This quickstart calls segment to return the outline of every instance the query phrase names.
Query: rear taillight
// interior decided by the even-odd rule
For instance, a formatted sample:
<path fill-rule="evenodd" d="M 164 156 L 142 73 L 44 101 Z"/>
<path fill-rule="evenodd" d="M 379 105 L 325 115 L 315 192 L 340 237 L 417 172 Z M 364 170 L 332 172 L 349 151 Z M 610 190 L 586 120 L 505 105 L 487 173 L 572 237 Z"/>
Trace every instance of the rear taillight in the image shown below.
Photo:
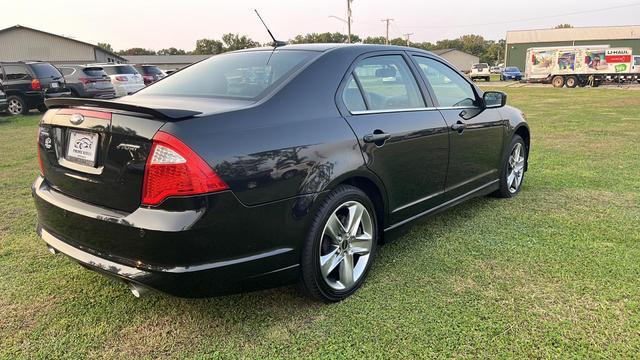
<path fill-rule="evenodd" d="M 41 129 L 42 128 L 38 127 L 37 134 L 37 154 L 39 166 L 40 174 L 42 176 L 44 176 L 44 169 L 42 157 L 41 152 L 40 140 L 41 136 Z"/>
<path fill-rule="evenodd" d="M 118 81 L 128 81 L 128 78 L 125 76 L 117 76 L 114 78 Z"/>
<path fill-rule="evenodd" d="M 87 78 L 79 78 L 78 80 L 84 84 L 87 84 L 96 82 L 96 80 L 95 79 Z"/>
<path fill-rule="evenodd" d="M 41 90 L 41 82 L 37 79 L 33 79 L 31 82 L 31 89 L 34 90 Z"/>
<path fill-rule="evenodd" d="M 142 205 L 158 205 L 168 197 L 173 196 L 185 196 L 209 193 L 229 189 L 226 185 L 203 159 L 198 156 L 194 151 L 176 137 L 164 132 L 159 132 L 154 136 L 152 147 L 145 168 L 142 195 Z"/>
<path fill-rule="evenodd" d="M 145 84 L 149 84 L 153 82 L 154 82 L 155 79 L 154 76 L 150 75 L 143 75 L 143 79 Z"/>

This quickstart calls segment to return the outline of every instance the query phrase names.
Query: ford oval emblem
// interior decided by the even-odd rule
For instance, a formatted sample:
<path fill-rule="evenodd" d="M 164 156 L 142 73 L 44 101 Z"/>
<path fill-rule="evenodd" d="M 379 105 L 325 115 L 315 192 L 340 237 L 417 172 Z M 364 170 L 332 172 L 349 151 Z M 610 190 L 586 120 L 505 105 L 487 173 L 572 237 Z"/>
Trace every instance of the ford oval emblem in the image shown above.
<path fill-rule="evenodd" d="M 69 120 L 72 124 L 77 125 L 81 124 L 84 120 L 84 116 L 81 114 L 75 113 L 77 114 L 72 114 L 69 119 Z"/>

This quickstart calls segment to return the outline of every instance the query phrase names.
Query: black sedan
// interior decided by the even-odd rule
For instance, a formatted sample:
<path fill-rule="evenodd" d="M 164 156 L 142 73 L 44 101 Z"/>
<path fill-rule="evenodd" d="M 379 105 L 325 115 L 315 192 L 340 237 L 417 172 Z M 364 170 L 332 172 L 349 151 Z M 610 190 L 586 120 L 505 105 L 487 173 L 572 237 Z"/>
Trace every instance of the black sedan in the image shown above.
<path fill-rule="evenodd" d="M 69 98 L 51 100 L 39 128 L 38 152 L 41 174 L 32 186 L 38 213 L 38 232 L 52 253 L 64 253 L 83 266 L 125 280 L 137 297 L 148 287 L 182 297 L 208 296 L 299 282 L 311 297 L 334 302 L 353 294 L 363 283 L 374 259 L 377 246 L 404 225 L 477 196 L 492 194 L 509 199 L 520 192 L 530 147 L 530 132 L 522 112 L 506 105 L 505 93 L 482 91 L 448 63 L 432 53 L 404 47 L 368 45 L 295 45 L 247 50 L 216 56 L 191 66 L 133 95 L 114 101 Z"/>

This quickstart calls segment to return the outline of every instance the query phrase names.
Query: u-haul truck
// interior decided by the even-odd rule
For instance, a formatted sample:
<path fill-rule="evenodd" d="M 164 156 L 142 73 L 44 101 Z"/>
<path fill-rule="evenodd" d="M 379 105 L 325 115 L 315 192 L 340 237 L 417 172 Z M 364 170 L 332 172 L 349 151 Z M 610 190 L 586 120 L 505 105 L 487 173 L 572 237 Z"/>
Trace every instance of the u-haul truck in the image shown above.
<path fill-rule="evenodd" d="M 589 85 L 597 86 L 604 81 L 640 81 L 640 64 L 636 64 L 637 56 L 633 56 L 631 48 L 612 48 L 607 45 L 593 45 L 591 46 L 531 48 L 527 50 L 525 70 L 525 80 L 529 82 L 538 82 L 551 83 L 555 87 L 572 87 Z"/>

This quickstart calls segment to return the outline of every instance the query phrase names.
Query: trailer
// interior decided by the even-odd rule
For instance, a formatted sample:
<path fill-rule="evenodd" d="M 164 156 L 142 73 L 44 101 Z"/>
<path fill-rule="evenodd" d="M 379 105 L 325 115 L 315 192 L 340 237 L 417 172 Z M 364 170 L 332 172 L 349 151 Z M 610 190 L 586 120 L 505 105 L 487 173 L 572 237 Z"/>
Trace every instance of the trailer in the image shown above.
<path fill-rule="evenodd" d="M 533 82 L 551 83 L 554 87 L 561 87 L 566 86 L 570 88 L 589 85 L 594 87 L 606 81 L 622 82 L 631 81 L 640 81 L 640 56 L 632 55 L 632 48 L 612 48 L 607 45 L 593 45 L 589 46 L 555 47 L 531 48 L 527 49 L 524 81 Z"/>

